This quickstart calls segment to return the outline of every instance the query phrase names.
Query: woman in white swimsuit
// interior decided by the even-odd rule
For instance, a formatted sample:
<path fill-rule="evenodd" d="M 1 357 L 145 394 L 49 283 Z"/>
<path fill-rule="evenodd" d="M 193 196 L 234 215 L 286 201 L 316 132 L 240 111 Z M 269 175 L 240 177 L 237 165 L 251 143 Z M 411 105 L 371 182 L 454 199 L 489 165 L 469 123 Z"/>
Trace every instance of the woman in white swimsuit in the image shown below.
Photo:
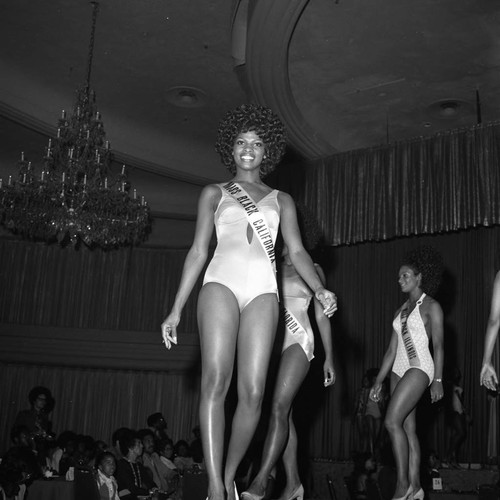
<path fill-rule="evenodd" d="M 420 447 L 416 432 L 416 406 L 426 388 L 430 385 L 431 399 L 434 403 L 443 397 L 442 373 L 443 369 L 443 314 L 440 304 L 431 297 L 436 291 L 439 285 L 443 269 L 441 257 L 431 246 L 421 246 L 406 256 L 405 263 L 399 270 L 399 282 L 402 292 L 408 295 L 408 299 L 398 310 L 394 319 L 392 336 L 374 385 L 370 393 L 370 398 L 375 401 L 379 400 L 382 383 L 391 369 L 391 396 L 385 419 L 385 425 L 389 434 L 396 463 L 397 479 L 394 500 L 423 500 L 424 492 L 420 484 Z M 432 340 L 434 359 L 431 355 L 428 344 Z"/>
<path fill-rule="evenodd" d="M 278 320 L 278 290 L 275 271 L 274 244 L 279 226 L 295 267 L 322 305 L 326 316 L 330 317 L 337 308 L 335 295 L 324 288 L 311 259 L 303 247 L 298 227 L 294 202 L 288 194 L 272 189 L 262 182 L 262 177 L 270 173 L 280 161 L 285 149 L 285 136 L 283 124 L 271 110 L 257 105 L 242 105 L 226 115 L 219 128 L 216 148 L 223 162 L 234 176 L 229 183 L 206 185 L 200 196 L 194 241 L 186 257 L 180 284 L 170 313 L 162 324 L 162 335 L 167 349 L 177 342 L 177 332 L 182 310 L 207 260 L 210 241 L 215 227 L 217 234 L 217 248 L 207 269 L 198 300 L 198 322 L 200 339 L 202 372 L 200 406 L 201 435 L 208 478 L 208 500 L 234 500 L 236 495 L 234 480 L 237 468 L 249 445 L 259 420 L 269 362 Z M 226 456 L 223 448 L 225 432 L 224 402 L 232 377 L 237 352 L 238 403 L 232 423 L 232 430 Z"/>

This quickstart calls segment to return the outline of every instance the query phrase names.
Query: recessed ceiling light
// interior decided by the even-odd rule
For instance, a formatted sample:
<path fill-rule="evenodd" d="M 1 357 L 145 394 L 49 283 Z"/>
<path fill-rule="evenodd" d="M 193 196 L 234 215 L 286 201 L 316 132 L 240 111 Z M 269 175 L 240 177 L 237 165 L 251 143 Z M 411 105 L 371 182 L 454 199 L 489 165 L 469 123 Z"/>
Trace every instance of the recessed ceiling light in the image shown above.
<path fill-rule="evenodd" d="M 178 87 L 173 87 L 166 91 L 166 95 L 167 101 L 174 105 L 179 107 L 190 108 L 202 107 L 206 105 L 207 97 L 206 93 L 200 89 L 192 87 L 188 87 L 176 86 Z"/>
<path fill-rule="evenodd" d="M 465 115 L 473 112 L 474 108 L 472 104 L 464 100 L 458 99 L 444 99 L 435 102 L 428 106 L 429 111 L 436 117 L 442 119 L 457 119 L 462 117 Z"/>

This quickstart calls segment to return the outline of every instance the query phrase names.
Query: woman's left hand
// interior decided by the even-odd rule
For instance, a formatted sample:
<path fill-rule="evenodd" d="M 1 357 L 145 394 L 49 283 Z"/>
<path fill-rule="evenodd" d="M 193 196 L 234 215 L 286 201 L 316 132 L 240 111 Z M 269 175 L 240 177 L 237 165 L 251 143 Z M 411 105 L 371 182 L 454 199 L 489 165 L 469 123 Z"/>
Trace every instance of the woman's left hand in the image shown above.
<path fill-rule="evenodd" d="M 326 387 L 330 386 L 334 384 L 336 380 L 336 376 L 334 368 L 333 363 L 329 362 L 330 361 L 325 361 L 323 366 L 324 374 L 324 387 Z"/>
<path fill-rule="evenodd" d="M 431 395 L 431 402 L 433 403 L 437 402 L 443 398 L 444 393 L 443 386 L 442 382 L 439 382 L 435 380 L 432 383 L 430 391 Z"/>
<path fill-rule="evenodd" d="M 323 307 L 323 312 L 326 316 L 330 318 L 334 313 L 337 309 L 337 300 L 336 295 L 332 292 L 321 287 L 315 294 L 316 299 L 320 301 Z"/>

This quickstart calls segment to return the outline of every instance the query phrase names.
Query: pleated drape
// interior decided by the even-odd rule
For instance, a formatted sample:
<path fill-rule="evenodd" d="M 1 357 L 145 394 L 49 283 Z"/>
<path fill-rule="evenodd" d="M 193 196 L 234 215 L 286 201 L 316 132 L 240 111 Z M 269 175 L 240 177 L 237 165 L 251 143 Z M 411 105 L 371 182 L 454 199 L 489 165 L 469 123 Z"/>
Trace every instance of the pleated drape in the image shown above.
<path fill-rule="evenodd" d="M 326 243 L 332 245 L 342 245 L 370 241 L 380 241 L 402 236 L 430 234 L 496 224 L 500 221 L 500 124 L 493 123 L 465 129 L 443 132 L 435 136 L 399 142 L 389 145 L 337 154 L 331 157 L 291 167 L 284 165 L 278 178 L 291 177 L 285 182 L 296 198 L 312 210 L 322 227 Z"/>
<path fill-rule="evenodd" d="M 29 407 L 27 396 L 30 389 L 35 386 L 42 385 L 50 388 L 56 403 L 50 418 L 53 423 L 53 430 L 58 434 L 67 429 L 101 439 L 110 444 L 112 432 L 122 426 L 138 429 L 147 427 L 147 416 L 161 410 L 167 421 L 169 435 L 175 439 L 193 440 L 191 430 L 198 422 L 199 378 L 187 376 L 187 374 L 170 374 L 159 372 L 69 368 L 32 365 L 16 365 L 0 363 L 0 371 L 2 406 L 0 414 L 1 450 L 5 450 L 9 446 L 8 437 L 13 422 L 18 411 Z"/>

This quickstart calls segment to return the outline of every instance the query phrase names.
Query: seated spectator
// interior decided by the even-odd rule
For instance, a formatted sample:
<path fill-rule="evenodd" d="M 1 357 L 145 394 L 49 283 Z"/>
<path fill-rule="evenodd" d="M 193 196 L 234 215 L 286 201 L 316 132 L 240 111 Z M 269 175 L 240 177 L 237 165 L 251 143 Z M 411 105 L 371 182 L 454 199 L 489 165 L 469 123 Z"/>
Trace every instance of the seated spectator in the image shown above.
<path fill-rule="evenodd" d="M 161 412 L 157 412 L 147 417 L 147 422 L 148 428 L 153 432 L 155 441 L 155 450 L 158 451 L 158 446 L 160 442 L 166 439 L 170 439 L 166 432 L 168 427 L 165 419 Z"/>
<path fill-rule="evenodd" d="M 130 429 L 126 427 L 121 427 L 114 431 L 112 435 L 111 442 L 111 450 L 112 452 L 115 456 L 117 460 L 123 457 L 120 448 L 120 441 L 122 437 L 123 436 L 129 432 L 130 432 Z"/>
<path fill-rule="evenodd" d="M 167 490 L 170 498 L 181 498 L 179 475 L 177 468 L 173 460 L 174 458 L 174 446 L 172 440 L 168 439 L 160 442 L 160 458 L 162 462 L 167 468 L 167 472 L 166 474 L 168 486 Z"/>
<path fill-rule="evenodd" d="M 159 454 L 155 450 L 154 432 L 149 429 L 143 429 L 138 432 L 138 435 L 142 442 L 143 446 L 142 462 L 145 467 L 150 470 L 155 484 L 162 492 L 167 493 L 169 488 L 167 477 L 169 473 L 169 469 L 162 461 Z"/>
<path fill-rule="evenodd" d="M 201 468 L 204 458 L 203 454 L 203 450 L 202 446 L 200 426 L 198 425 L 191 430 L 195 438 L 189 445 L 192 457 L 194 462 L 199 464 Z"/>
<path fill-rule="evenodd" d="M 13 499 L 22 496 L 31 483 L 42 475 L 42 471 L 36 456 L 31 448 L 21 444 L 21 445 L 11 447 L 2 458 L 0 464 L 0 490 L 7 499 Z"/>
<path fill-rule="evenodd" d="M 96 458 L 97 475 L 96 479 L 100 496 L 100 500 L 120 500 L 118 493 L 118 485 L 114 475 L 116 468 L 116 460 L 114 455 L 108 451 L 103 451 Z"/>
<path fill-rule="evenodd" d="M 355 457 L 354 464 L 354 469 L 350 481 L 352 489 L 351 494 L 355 500 L 363 500 L 367 498 L 367 486 L 370 481 L 374 481 L 377 470 L 377 465 L 372 455 L 367 452 L 360 453 Z"/>
<path fill-rule="evenodd" d="M 58 438 L 58 446 L 62 452 L 54 452 L 54 455 L 60 455 L 59 461 L 53 460 L 53 464 L 58 467 L 56 469 L 61 476 L 65 476 L 70 467 L 74 467 L 77 465 L 76 458 L 76 448 L 78 436 L 73 432 L 69 430 L 62 432 Z"/>
<path fill-rule="evenodd" d="M 66 430 L 59 435 L 55 441 L 55 447 L 51 448 L 46 460 L 47 467 L 58 474 L 64 475 L 70 465 L 65 465 L 66 469 L 62 473 L 60 470 L 60 463 L 63 456 L 68 457 L 68 452 L 73 453 L 76 440 L 76 434 L 71 431 Z"/>
<path fill-rule="evenodd" d="M 76 442 L 76 449 L 74 458 L 78 467 L 83 468 L 90 470 L 94 469 L 95 453 L 95 444 L 94 440 L 91 436 L 85 435 L 78 435 Z"/>
<path fill-rule="evenodd" d="M 148 496 L 151 490 L 155 489 L 155 485 L 152 479 L 151 474 L 142 464 L 138 459 L 142 456 L 143 450 L 142 442 L 135 431 L 130 430 L 121 436 L 120 443 L 120 449 L 123 457 L 117 461 L 117 466 L 115 475 L 118 485 L 120 499 L 125 500 L 137 500 L 138 495 Z"/>
<path fill-rule="evenodd" d="M 188 443 L 184 440 L 180 440 L 175 444 L 174 449 L 175 454 L 174 463 L 182 476 L 185 471 L 192 468 L 194 463 L 193 459 L 191 455 Z"/>

